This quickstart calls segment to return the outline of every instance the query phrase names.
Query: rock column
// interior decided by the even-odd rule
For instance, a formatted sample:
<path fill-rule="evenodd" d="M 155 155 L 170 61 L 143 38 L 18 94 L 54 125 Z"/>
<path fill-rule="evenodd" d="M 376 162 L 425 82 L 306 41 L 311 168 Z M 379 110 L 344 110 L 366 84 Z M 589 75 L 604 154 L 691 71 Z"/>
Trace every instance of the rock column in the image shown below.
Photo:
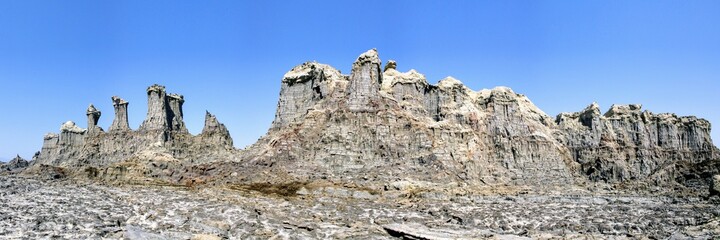
<path fill-rule="evenodd" d="M 167 97 L 169 107 L 168 116 L 168 122 L 171 123 L 171 129 L 182 132 L 187 132 L 187 129 L 184 123 L 183 116 L 182 106 L 184 102 L 184 96 L 177 94 L 169 94 Z"/>
<path fill-rule="evenodd" d="M 129 103 L 121 98 L 117 96 L 113 96 L 112 98 L 115 116 L 112 124 L 109 129 L 110 132 L 117 131 L 125 131 L 130 130 L 128 121 L 128 117 L 127 108 Z"/>
<path fill-rule="evenodd" d="M 92 133 L 97 132 L 101 130 L 97 125 L 99 119 L 101 115 L 101 112 L 94 107 L 91 103 L 86 111 L 87 119 L 87 125 L 88 133 Z"/>
<path fill-rule="evenodd" d="M 168 130 L 170 125 L 168 121 L 167 106 L 167 98 L 164 86 L 155 84 L 147 88 L 148 100 L 148 110 L 146 118 L 140 127 L 140 130 L 146 131 L 163 130 Z"/>
<path fill-rule="evenodd" d="M 382 80 L 382 75 L 380 69 L 381 62 L 375 49 L 372 49 L 359 56 L 357 60 L 353 64 L 349 82 L 347 105 L 349 109 L 354 112 L 372 112 L 376 111 L 379 104 L 379 91 Z"/>

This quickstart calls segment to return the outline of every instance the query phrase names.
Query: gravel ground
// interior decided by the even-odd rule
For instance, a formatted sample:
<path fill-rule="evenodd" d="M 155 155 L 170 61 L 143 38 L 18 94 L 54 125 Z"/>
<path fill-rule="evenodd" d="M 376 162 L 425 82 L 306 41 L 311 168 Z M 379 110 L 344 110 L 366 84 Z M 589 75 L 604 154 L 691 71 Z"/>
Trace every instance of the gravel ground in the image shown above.
<path fill-rule="evenodd" d="M 386 194 L 331 187 L 310 190 L 302 189 L 298 195 L 284 196 L 248 191 L 217 188 L 189 188 L 153 186 L 112 186 L 64 181 L 43 181 L 0 175 L 0 239 L 27 239 L 50 238 L 77 239 L 295 239 L 390 239 L 398 237 L 433 238 L 447 238 L 546 239 L 550 238 L 603 239 L 671 238 L 676 239 L 720 239 L 720 208 L 717 203 L 704 200 L 662 197 L 574 196 L 476 196 L 450 197 L 443 199 L 390 197 Z"/>

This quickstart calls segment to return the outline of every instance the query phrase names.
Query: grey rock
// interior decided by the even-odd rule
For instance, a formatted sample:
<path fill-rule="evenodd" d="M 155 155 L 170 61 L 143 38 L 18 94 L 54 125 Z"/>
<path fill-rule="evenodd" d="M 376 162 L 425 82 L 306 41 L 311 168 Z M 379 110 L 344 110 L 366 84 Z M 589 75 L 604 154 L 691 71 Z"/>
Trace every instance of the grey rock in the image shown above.
<path fill-rule="evenodd" d="M 183 115 L 182 106 L 184 102 L 184 96 L 177 94 L 169 94 L 167 97 L 169 110 L 168 112 L 170 121 L 170 125 L 171 129 L 182 132 L 186 132 L 188 131 L 186 127 L 183 119 Z"/>
<path fill-rule="evenodd" d="M 714 175 L 712 178 L 711 184 L 710 187 L 710 194 L 713 195 L 720 195 L 720 175 Z"/>
<path fill-rule="evenodd" d="M 228 130 L 227 129 L 224 124 L 220 123 L 215 116 L 206 111 L 205 122 L 203 130 L 199 136 L 201 141 L 211 146 L 221 146 L 229 148 L 232 148 L 233 144 L 233 141 Z"/>
<path fill-rule="evenodd" d="M 124 237 L 130 240 L 167 240 L 171 239 L 158 234 L 150 233 L 138 227 L 127 225 L 125 229 Z"/>
<path fill-rule="evenodd" d="M 208 113 L 206 117 L 206 124 L 202 133 L 196 136 L 189 134 L 183 121 L 182 105 L 185 99 L 180 95 L 174 94 L 166 95 L 163 86 L 154 85 L 148 88 L 149 110 L 148 117 L 139 130 L 134 131 L 129 128 L 127 120 L 127 101 L 117 97 L 112 98 L 115 111 L 115 118 L 109 132 L 105 133 L 96 125 L 100 111 L 91 105 L 87 112 L 90 130 L 80 128 L 70 121 L 63 124 L 59 134 L 50 133 L 45 136 L 42 149 L 34 158 L 38 164 L 27 174 L 34 174 L 43 169 L 55 171 L 55 167 L 63 168 L 70 176 L 111 181 L 157 181 L 178 183 L 183 177 L 174 175 L 188 163 L 204 163 L 223 160 L 232 160 L 236 151 L 232 146 L 233 142 L 226 127 L 218 121 L 216 117 Z"/>
<path fill-rule="evenodd" d="M 673 114 L 654 114 L 648 111 L 641 111 L 641 104 L 613 105 L 608 112 L 601 116 L 598 105 L 594 103 L 581 112 L 561 114 L 555 119 L 561 131 L 557 135 L 560 140 L 572 153 L 573 160 L 581 165 L 581 170 L 591 181 L 620 182 L 631 180 L 648 180 L 655 183 L 665 183 L 674 181 L 681 173 L 674 172 L 674 165 L 686 162 L 695 164 L 716 158 L 717 150 L 710 137 L 710 124 L 705 120 L 694 117 L 679 117 Z"/>
<path fill-rule="evenodd" d="M 96 126 L 99 110 L 88 108 L 88 130 L 82 129 L 70 122 L 63 125 L 59 134 L 47 134 L 37 159 L 38 167 L 43 165 L 64 168 L 72 176 L 81 176 L 114 181 L 157 181 L 172 184 L 275 184 L 290 188 L 280 191 L 295 193 L 294 184 L 323 181 L 360 186 L 376 191 L 386 188 L 390 183 L 406 181 L 422 187 L 407 196 L 438 196 L 438 191 L 478 192 L 480 188 L 512 189 L 525 188 L 540 192 L 580 188 L 595 191 L 627 190 L 631 187 L 647 191 L 671 191 L 679 184 L 692 190 L 707 191 L 709 176 L 720 173 L 717 150 L 710 138 L 710 123 L 703 119 L 642 111 L 640 104 L 614 105 L 603 115 L 596 103 L 579 112 L 561 114 L 553 119 L 533 104 L 528 97 L 504 87 L 474 91 L 453 77 L 444 78 L 436 84 L 429 84 L 424 75 L 414 70 L 399 72 L 395 62 L 388 62 L 384 71 L 380 71 L 381 61 L 376 50 L 372 49 L 360 55 L 353 64 L 349 76 L 325 64 L 308 62 L 293 68 L 283 76 L 275 118 L 268 132 L 254 144 L 242 150 L 235 149 L 228 130 L 214 115 L 206 113 L 204 130 L 197 136 L 189 134 L 183 120 L 184 96 L 165 93 L 165 87 L 158 84 L 148 87 L 148 114 L 140 128 L 134 132 L 127 126 L 127 102 L 114 96 L 115 118 L 108 132 L 97 131 Z"/>
<path fill-rule="evenodd" d="M 130 129 L 128 121 L 128 115 L 127 110 L 129 103 L 118 96 L 114 96 L 110 99 L 112 99 L 114 110 L 115 115 L 112 123 L 109 129 L 110 132 L 125 131 L 129 131 Z"/>
<path fill-rule="evenodd" d="M 381 62 L 375 49 L 372 49 L 360 55 L 354 63 L 351 72 L 347 93 L 347 105 L 349 110 L 355 112 L 370 112 L 377 111 L 380 103 L 379 91 L 382 80 L 382 75 L 380 69 Z"/>
<path fill-rule="evenodd" d="M 155 84 L 147 88 L 148 104 L 148 110 L 147 115 L 145 119 L 141 125 L 139 129 L 145 131 L 153 131 L 169 129 L 171 124 L 168 121 L 168 107 L 167 96 L 165 90 L 165 86 Z"/>
<path fill-rule="evenodd" d="M 30 163 L 29 162 L 18 155 L 17 156 L 8 162 L 0 165 L 1 168 L 0 171 L 6 171 L 11 172 L 24 169 L 24 168 L 28 167 Z"/>
<path fill-rule="evenodd" d="M 102 128 L 98 127 L 97 124 L 99 119 L 101 115 L 101 111 L 97 110 L 92 103 L 91 103 L 86 111 L 87 119 L 87 125 L 88 133 L 94 133 L 103 131 Z"/>

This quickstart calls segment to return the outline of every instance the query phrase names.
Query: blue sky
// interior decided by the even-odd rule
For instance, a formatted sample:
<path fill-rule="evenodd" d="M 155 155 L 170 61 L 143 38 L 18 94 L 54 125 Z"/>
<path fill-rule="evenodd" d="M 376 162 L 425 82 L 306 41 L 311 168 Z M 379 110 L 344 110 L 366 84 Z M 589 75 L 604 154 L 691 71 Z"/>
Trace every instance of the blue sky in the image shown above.
<path fill-rule="evenodd" d="M 137 128 L 147 113 L 145 88 L 154 83 L 166 85 L 169 92 L 186 95 L 185 120 L 192 134 L 201 132 L 205 109 L 215 114 L 231 131 L 237 147 L 248 145 L 264 134 L 273 119 L 282 75 L 294 66 L 309 60 L 327 63 L 347 74 L 355 58 L 367 49 L 378 48 L 382 60 L 397 59 L 399 70 L 417 69 L 433 83 L 450 74 L 473 89 L 508 86 L 525 95 L 552 117 L 560 112 L 580 110 L 595 100 L 605 111 L 612 103 L 640 103 L 653 112 L 673 112 L 683 115 L 696 115 L 719 125 L 720 54 L 720 1 L 338 1 L 20 1 L 0 0 L 0 127 L 0 160 L 10 159 L 17 153 L 28 159 L 41 148 L 43 134 L 57 131 L 63 121 L 72 120 L 85 128 L 85 109 L 90 102 L 103 112 L 99 125 L 107 129 L 112 120 L 111 96 L 118 95 L 129 101 L 129 120 L 132 128 Z M 713 139 L 720 139 L 719 130 L 713 130 Z"/>

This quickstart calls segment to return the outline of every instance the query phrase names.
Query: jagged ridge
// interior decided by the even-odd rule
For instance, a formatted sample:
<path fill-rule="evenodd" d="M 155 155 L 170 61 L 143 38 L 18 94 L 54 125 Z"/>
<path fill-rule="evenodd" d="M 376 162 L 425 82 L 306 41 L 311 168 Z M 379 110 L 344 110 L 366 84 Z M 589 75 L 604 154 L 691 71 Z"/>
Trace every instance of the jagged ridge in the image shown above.
<path fill-rule="evenodd" d="M 430 85 L 423 75 L 414 70 L 399 72 L 395 61 L 388 61 L 383 72 L 377 51 L 373 49 L 360 55 L 354 63 L 350 75 L 344 75 L 329 65 L 311 62 L 296 66 L 283 76 L 276 116 L 267 134 L 245 150 L 234 150 L 228 130 L 207 112 L 204 131 L 196 137 L 188 134 L 183 121 L 182 105 L 185 99 L 180 95 L 166 94 L 164 86 L 154 85 L 148 88 L 148 115 L 138 131 L 131 131 L 127 123 L 127 102 L 114 96 L 115 119 L 108 133 L 96 126 L 101 113 L 91 105 L 87 110 L 88 130 L 82 129 L 69 122 L 62 126 L 60 135 L 46 135 L 42 151 L 35 157 L 38 164 L 75 168 L 91 166 L 106 169 L 99 172 L 118 176 L 117 165 L 127 161 L 142 165 L 140 176 L 167 181 L 194 179 L 218 182 L 275 182 L 327 180 L 374 185 L 408 180 L 444 184 L 535 186 L 563 186 L 597 182 L 617 183 L 640 182 L 662 185 L 697 176 L 700 184 L 709 183 L 707 174 L 717 174 L 717 167 L 703 168 L 702 172 L 687 170 L 717 160 L 718 152 L 710 138 L 710 124 L 702 119 L 640 111 L 640 105 L 615 105 L 603 116 L 595 103 L 578 113 L 564 113 L 552 118 L 539 109 L 525 96 L 505 87 L 474 91 L 450 76 Z M 146 164 L 158 159 L 165 161 L 158 172 Z"/>

